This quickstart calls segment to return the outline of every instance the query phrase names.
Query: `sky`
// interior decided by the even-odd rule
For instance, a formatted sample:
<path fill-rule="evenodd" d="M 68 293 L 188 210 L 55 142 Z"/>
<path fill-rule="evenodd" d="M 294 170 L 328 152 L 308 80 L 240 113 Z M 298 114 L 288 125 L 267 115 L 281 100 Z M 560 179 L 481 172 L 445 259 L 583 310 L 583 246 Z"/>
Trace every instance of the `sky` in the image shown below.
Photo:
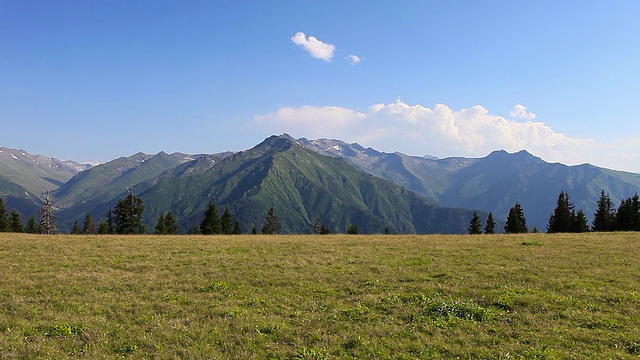
<path fill-rule="evenodd" d="M 382 151 L 414 155 L 483 157 L 495 150 L 514 152 L 524 149 L 545 160 L 573 165 L 587 163 L 618 170 L 640 172 L 640 117 L 635 109 L 640 103 L 640 27 L 636 19 L 640 11 L 640 1 L 530 1 L 374 1 L 236 1 L 166 1 L 162 0 L 58 1 L 0 0 L 0 145 L 66 160 L 102 162 L 137 153 L 178 152 L 197 154 L 250 149 L 268 136 L 286 133 L 294 137 L 337 139 Z"/>

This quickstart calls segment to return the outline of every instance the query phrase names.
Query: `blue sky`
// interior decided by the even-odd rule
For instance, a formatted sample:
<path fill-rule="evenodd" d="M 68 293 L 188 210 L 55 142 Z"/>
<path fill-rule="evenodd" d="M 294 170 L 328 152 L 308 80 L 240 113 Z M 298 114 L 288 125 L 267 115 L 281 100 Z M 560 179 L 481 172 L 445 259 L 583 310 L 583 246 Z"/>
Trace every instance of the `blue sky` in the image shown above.
<path fill-rule="evenodd" d="M 389 152 L 398 151 L 411 155 L 484 157 L 493 150 L 517 151 L 523 148 L 548 161 L 575 164 L 589 162 L 603 167 L 640 172 L 640 122 L 635 108 L 640 102 L 640 27 L 635 19 L 640 12 L 639 1 L 148 1 L 0 1 L 0 145 L 63 159 L 102 162 L 139 152 L 211 153 L 250 148 L 269 135 L 287 133 L 295 137 L 334 138 Z"/>

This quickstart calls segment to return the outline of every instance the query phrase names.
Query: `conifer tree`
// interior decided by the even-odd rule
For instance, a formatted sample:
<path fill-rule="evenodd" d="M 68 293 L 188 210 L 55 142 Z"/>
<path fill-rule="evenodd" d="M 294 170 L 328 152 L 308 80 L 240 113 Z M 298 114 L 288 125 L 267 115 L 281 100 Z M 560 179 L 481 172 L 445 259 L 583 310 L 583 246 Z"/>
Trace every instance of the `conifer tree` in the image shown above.
<path fill-rule="evenodd" d="M 97 229 L 95 223 L 92 218 L 91 214 L 90 213 L 86 215 L 86 216 L 83 223 L 82 233 L 88 235 L 93 235 L 97 234 Z"/>
<path fill-rule="evenodd" d="M 79 225 L 79 223 L 77 219 L 76 219 L 73 225 L 72 229 L 70 233 L 72 235 L 78 235 L 82 234 L 82 231 Z"/>
<path fill-rule="evenodd" d="M 270 210 L 268 212 L 266 219 L 266 221 L 261 230 L 263 234 L 278 234 L 280 231 L 279 219 L 276 214 L 275 211 L 274 206 L 271 206 Z"/>
<path fill-rule="evenodd" d="M 155 234 L 160 235 L 173 235 L 178 234 L 178 226 L 176 218 L 169 212 L 165 214 L 162 214 L 159 218 L 157 224 L 155 228 Z"/>
<path fill-rule="evenodd" d="M 581 210 L 578 210 L 578 212 L 573 211 L 572 214 L 572 226 L 570 231 L 576 233 L 578 233 L 589 232 L 590 228 L 589 230 L 588 220 L 585 213 Z"/>
<path fill-rule="evenodd" d="M 100 221 L 98 227 L 97 233 L 101 235 L 108 234 L 110 233 L 109 226 L 107 221 Z"/>
<path fill-rule="evenodd" d="M 252 235 L 257 235 L 257 230 L 255 226 L 253 226 L 251 232 Z"/>
<path fill-rule="evenodd" d="M 54 213 L 53 208 L 53 204 L 51 200 L 48 192 L 47 191 L 44 203 L 40 211 L 39 227 L 42 234 L 48 235 L 57 234 L 57 218 Z"/>
<path fill-rule="evenodd" d="M 547 227 L 547 232 L 550 233 L 568 232 L 572 231 L 574 219 L 572 217 L 574 206 L 570 201 L 569 194 L 563 191 L 561 191 L 558 197 L 557 205 L 552 215 L 550 216 Z"/>
<path fill-rule="evenodd" d="M 113 219 L 115 227 L 115 232 L 119 234 L 144 234 L 146 230 L 143 220 L 143 214 L 145 207 L 142 201 L 139 197 L 136 197 L 130 188 L 126 197 L 119 200 L 114 208 L 113 215 Z"/>
<path fill-rule="evenodd" d="M 221 221 L 218 210 L 217 206 L 212 202 L 210 202 L 208 207 L 204 214 L 204 218 L 200 225 L 200 232 L 205 235 L 218 234 L 222 233 Z"/>
<path fill-rule="evenodd" d="M 606 195 L 603 189 L 597 204 L 597 209 L 594 215 L 594 219 L 592 223 L 592 231 L 597 232 L 602 232 L 611 231 L 615 230 L 615 215 L 614 205 L 607 193 Z"/>
<path fill-rule="evenodd" d="M 27 220 L 27 222 L 25 230 L 26 233 L 35 234 L 41 233 L 40 232 L 40 231 L 34 215 L 30 215 Z"/>
<path fill-rule="evenodd" d="M 473 216 L 473 217 L 470 222 L 470 224 L 468 228 L 468 232 L 470 235 L 481 234 L 482 225 L 481 222 L 480 217 L 477 212 L 474 211 Z"/>
<path fill-rule="evenodd" d="M 322 228 L 323 230 L 324 225 L 321 220 L 320 217 L 317 217 L 315 224 L 314 223 L 313 234 L 319 235 L 320 233 L 321 235 Z"/>
<path fill-rule="evenodd" d="M 510 209 L 506 224 L 504 228 L 506 234 L 515 233 L 528 233 L 528 228 L 526 223 L 526 219 L 524 215 L 523 210 L 519 202 L 515 202 L 517 203 Z"/>
<path fill-rule="evenodd" d="M 10 218 L 10 231 L 16 233 L 22 233 L 24 230 L 23 223 L 21 219 L 20 214 L 15 209 L 11 211 Z"/>
<path fill-rule="evenodd" d="M 495 223 L 492 212 L 489 212 L 487 219 L 485 228 L 484 229 L 484 233 L 487 234 L 494 234 L 495 232 Z"/>
<path fill-rule="evenodd" d="M 356 235 L 359 233 L 357 226 L 353 224 L 349 225 L 346 231 L 347 234 Z"/>
<path fill-rule="evenodd" d="M 234 227 L 232 233 L 236 235 L 240 235 L 242 234 L 242 230 L 241 226 L 240 221 L 236 219 L 234 225 Z"/>
<path fill-rule="evenodd" d="M 0 232 L 7 232 L 10 230 L 8 212 L 5 206 L 4 202 L 2 198 L 0 198 Z"/>
<path fill-rule="evenodd" d="M 233 230 L 233 215 L 232 215 L 228 206 L 226 206 L 224 211 L 220 218 L 221 226 L 221 233 L 224 234 L 232 234 Z"/>

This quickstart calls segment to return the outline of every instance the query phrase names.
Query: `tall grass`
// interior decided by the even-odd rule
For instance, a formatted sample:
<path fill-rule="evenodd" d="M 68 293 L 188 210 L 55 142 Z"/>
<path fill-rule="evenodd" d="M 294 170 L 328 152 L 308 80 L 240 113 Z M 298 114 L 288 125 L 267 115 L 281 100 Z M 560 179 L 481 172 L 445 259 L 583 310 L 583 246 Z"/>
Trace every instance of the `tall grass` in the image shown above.
<path fill-rule="evenodd" d="M 600 358 L 637 359 L 640 355 L 640 234 L 548 234 L 477 236 L 127 236 L 45 236 L 0 234 L 0 358 L 48 359 L 52 358 L 211 359 L 356 359 L 472 358 L 507 359 Z"/>

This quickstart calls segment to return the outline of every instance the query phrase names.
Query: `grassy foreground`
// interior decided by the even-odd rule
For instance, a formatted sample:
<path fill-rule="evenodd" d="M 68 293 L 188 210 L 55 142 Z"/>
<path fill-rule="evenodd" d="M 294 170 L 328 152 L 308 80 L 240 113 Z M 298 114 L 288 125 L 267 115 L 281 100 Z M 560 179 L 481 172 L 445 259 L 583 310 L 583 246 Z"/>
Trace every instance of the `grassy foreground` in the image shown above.
<path fill-rule="evenodd" d="M 0 358 L 87 358 L 292 359 L 362 359 L 466 358 L 515 359 L 595 358 L 638 359 L 640 351 L 640 233 L 553 235 L 546 234 L 479 236 L 206 236 L 44 236 L 0 234 Z"/>

